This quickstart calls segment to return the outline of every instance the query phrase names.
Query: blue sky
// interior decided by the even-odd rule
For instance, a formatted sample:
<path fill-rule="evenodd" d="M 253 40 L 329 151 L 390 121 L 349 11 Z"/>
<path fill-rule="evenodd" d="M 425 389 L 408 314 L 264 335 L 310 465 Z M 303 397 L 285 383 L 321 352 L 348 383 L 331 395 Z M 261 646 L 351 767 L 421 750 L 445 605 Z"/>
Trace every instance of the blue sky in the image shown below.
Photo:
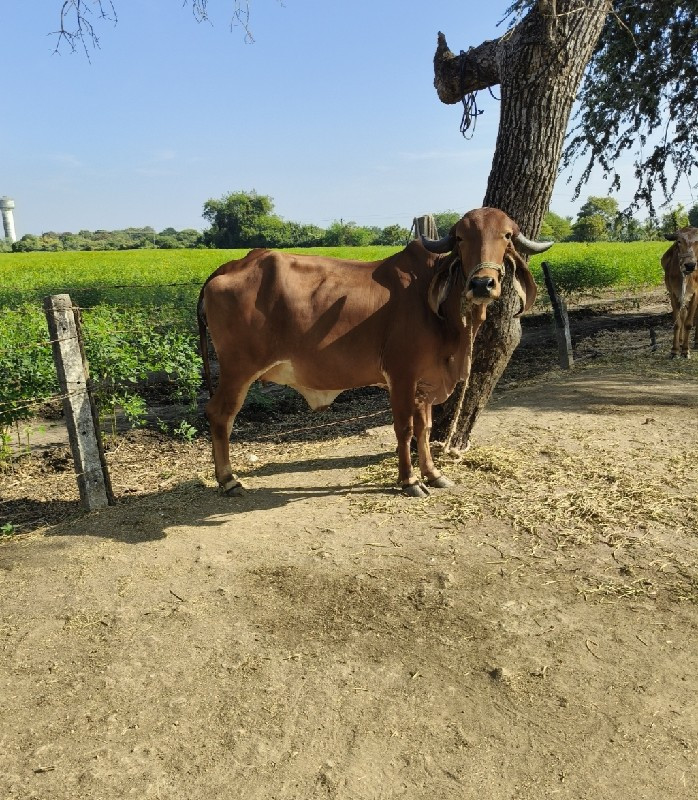
<path fill-rule="evenodd" d="M 146 226 L 203 229 L 202 203 L 231 191 L 253 189 L 274 199 L 275 211 L 286 219 L 326 226 L 336 219 L 383 227 L 396 222 L 408 228 L 414 215 L 453 209 L 462 212 L 482 204 L 499 118 L 498 102 L 482 91 L 477 99 L 484 112 L 472 141 L 459 135 L 461 105 L 444 106 L 434 91 L 432 62 L 438 30 L 444 31 L 454 52 L 499 36 L 506 0 L 474 3 L 463 0 L 381 0 L 250 0 L 253 43 L 245 43 L 243 30 L 230 27 L 234 0 L 209 0 L 211 23 L 197 23 L 183 0 L 114 0 L 119 23 L 96 23 L 101 45 L 87 60 L 82 53 L 53 54 L 61 0 L 5 0 L 0 45 L 5 67 L 3 121 L 0 131 L 0 194 L 14 198 L 17 234 Z M 560 214 L 574 216 L 588 194 L 606 194 L 606 184 L 597 177 L 577 202 L 562 175 L 550 208 Z M 618 199 L 629 200 L 634 184 L 628 181 Z M 677 200 L 693 203 L 688 185 Z"/>

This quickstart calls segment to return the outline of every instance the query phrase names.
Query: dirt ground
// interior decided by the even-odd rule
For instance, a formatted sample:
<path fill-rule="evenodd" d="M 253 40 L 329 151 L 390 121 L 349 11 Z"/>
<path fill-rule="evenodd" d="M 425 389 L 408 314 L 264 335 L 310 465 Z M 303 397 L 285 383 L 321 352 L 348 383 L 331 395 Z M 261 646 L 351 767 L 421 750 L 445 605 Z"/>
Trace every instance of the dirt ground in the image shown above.
<path fill-rule="evenodd" d="M 615 800 L 698 797 L 698 427 L 698 361 L 669 361 L 663 352 L 629 359 L 593 361 L 569 373 L 552 372 L 529 381 L 510 381 L 477 424 L 472 449 L 459 461 L 442 462 L 458 486 L 422 501 L 403 498 L 394 491 L 394 441 L 383 396 L 316 417 L 301 415 L 269 432 L 258 420 L 242 425 L 232 441 L 249 493 L 239 500 L 216 495 L 206 441 L 177 442 L 152 432 L 135 432 L 108 450 L 119 504 L 91 515 L 76 513 L 73 478 L 60 451 L 33 458 L 3 480 L 4 509 L 31 532 L 0 538 L 0 799 L 144 798 L 348 799 L 431 798 Z"/>

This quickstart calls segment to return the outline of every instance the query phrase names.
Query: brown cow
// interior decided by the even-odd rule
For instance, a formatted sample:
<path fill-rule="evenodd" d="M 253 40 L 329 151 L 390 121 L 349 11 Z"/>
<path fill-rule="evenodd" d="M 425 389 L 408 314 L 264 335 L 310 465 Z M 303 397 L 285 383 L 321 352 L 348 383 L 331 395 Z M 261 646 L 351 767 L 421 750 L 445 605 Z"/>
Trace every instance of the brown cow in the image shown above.
<path fill-rule="evenodd" d="M 402 251 L 382 261 L 369 263 L 255 249 L 242 259 L 224 264 L 206 280 L 200 295 L 198 311 L 202 353 L 208 383 L 211 390 L 206 337 L 207 325 L 220 365 L 220 381 L 206 408 L 212 438 L 216 477 L 223 493 L 239 494 L 242 490 L 229 461 L 229 439 L 233 422 L 254 379 L 292 386 L 304 396 L 312 409 L 324 409 L 345 389 L 374 385 L 388 388 L 398 446 L 399 480 L 406 495 L 422 497 L 429 492 L 413 473 L 410 455 L 411 437 L 416 436 L 421 476 L 430 487 L 453 485 L 435 467 L 429 448 L 433 403 L 442 403 L 469 374 L 474 338 L 485 317 L 487 305 L 500 296 L 502 277 L 509 268 L 524 311 L 534 303 L 537 287 L 515 244 L 525 253 L 541 252 L 553 244 L 531 242 L 522 235 L 516 223 L 499 209 L 483 208 L 468 212 L 441 241 L 413 241 Z"/>
<path fill-rule="evenodd" d="M 690 358 L 690 330 L 697 323 L 698 299 L 698 271 L 696 267 L 698 259 L 698 227 L 684 227 L 671 234 L 665 234 L 666 239 L 674 242 L 662 257 L 661 261 L 665 276 L 665 283 L 670 295 L 674 324 L 671 357 L 675 357 L 680 354 L 684 358 Z M 696 335 L 696 345 L 698 348 L 698 329 Z"/>

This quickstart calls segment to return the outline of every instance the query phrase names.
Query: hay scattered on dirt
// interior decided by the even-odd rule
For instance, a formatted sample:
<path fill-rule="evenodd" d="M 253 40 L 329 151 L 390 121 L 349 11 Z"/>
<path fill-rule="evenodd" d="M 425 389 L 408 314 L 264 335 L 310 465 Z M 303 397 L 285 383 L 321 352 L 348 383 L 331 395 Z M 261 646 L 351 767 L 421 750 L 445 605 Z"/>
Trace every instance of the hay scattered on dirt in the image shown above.
<path fill-rule="evenodd" d="M 568 544 L 587 544 L 601 540 L 611 543 L 609 537 L 621 539 L 627 544 L 651 523 L 690 532 L 698 518 L 698 501 L 694 493 L 677 491 L 674 487 L 690 485 L 692 478 L 689 451 L 671 456 L 662 472 L 671 478 L 665 482 L 638 467 L 638 462 L 627 463 L 620 461 L 617 454 L 602 449 L 576 454 L 552 446 L 532 453 L 502 449 L 473 447 L 454 467 L 453 472 L 460 483 L 484 482 L 496 490 L 497 501 L 489 510 L 497 517 L 509 519 L 517 530 L 534 535 L 550 534 L 559 548 Z M 506 505 L 501 503 L 502 496 L 507 498 Z M 654 457 L 650 452 L 644 458 Z"/>
<path fill-rule="evenodd" d="M 361 484 L 394 489 L 394 495 L 356 496 L 351 504 L 357 513 L 367 514 L 390 513 L 394 515 L 404 513 L 413 516 L 428 517 L 437 525 L 442 523 L 449 528 L 457 529 L 467 522 L 482 518 L 482 507 L 480 503 L 457 494 L 435 491 L 428 497 L 413 502 L 402 495 L 397 484 L 397 457 L 391 454 L 379 462 L 363 469 L 357 476 L 357 481 Z"/>
<path fill-rule="evenodd" d="M 698 516 L 698 499 L 694 491 L 683 491 L 675 487 L 690 487 L 694 478 L 694 454 L 688 449 L 668 457 L 659 473 L 667 479 L 656 478 L 656 471 L 641 469 L 643 459 L 657 459 L 649 450 L 624 463 L 615 453 L 602 449 L 572 453 L 558 446 L 527 450 L 475 446 L 445 467 L 446 471 L 462 488 L 451 493 L 435 492 L 426 500 L 411 502 L 397 496 L 359 497 L 353 506 L 360 513 L 388 512 L 431 517 L 456 529 L 486 514 L 510 521 L 516 531 L 552 539 L 558 548 L 574 545 L 586 545 L 601 541 L 610 545 L 630 545 L 653 524 L 685 533 L 695 533 Z M 365 469 L 357 476 L 362 485 L 395 486 L 396 457 L 387 457 L 382 461 Z"/>

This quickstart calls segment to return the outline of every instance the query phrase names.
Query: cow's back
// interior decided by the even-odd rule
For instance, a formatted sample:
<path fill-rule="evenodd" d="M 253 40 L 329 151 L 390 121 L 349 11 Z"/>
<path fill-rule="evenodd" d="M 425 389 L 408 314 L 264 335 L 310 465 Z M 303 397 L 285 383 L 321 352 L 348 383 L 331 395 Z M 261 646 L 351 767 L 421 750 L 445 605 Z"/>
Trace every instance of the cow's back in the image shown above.
<path fill-rule="evenodd" d="M 260 372 L 270 364 L 291 363 L 298 383 L 315 388 L 344 389 L 383 381 L 383 355 L 398 335 L 411 339 L 429 313 L 425 298 L 431 270 L 412 247 L 381 262 L 361 262 L 264 250 L 251 251 L 245 258 L 223 265 L 209 279 L 204 288 L 204 308 L 210 333 L 219 358 L 244 358 Z"/>

